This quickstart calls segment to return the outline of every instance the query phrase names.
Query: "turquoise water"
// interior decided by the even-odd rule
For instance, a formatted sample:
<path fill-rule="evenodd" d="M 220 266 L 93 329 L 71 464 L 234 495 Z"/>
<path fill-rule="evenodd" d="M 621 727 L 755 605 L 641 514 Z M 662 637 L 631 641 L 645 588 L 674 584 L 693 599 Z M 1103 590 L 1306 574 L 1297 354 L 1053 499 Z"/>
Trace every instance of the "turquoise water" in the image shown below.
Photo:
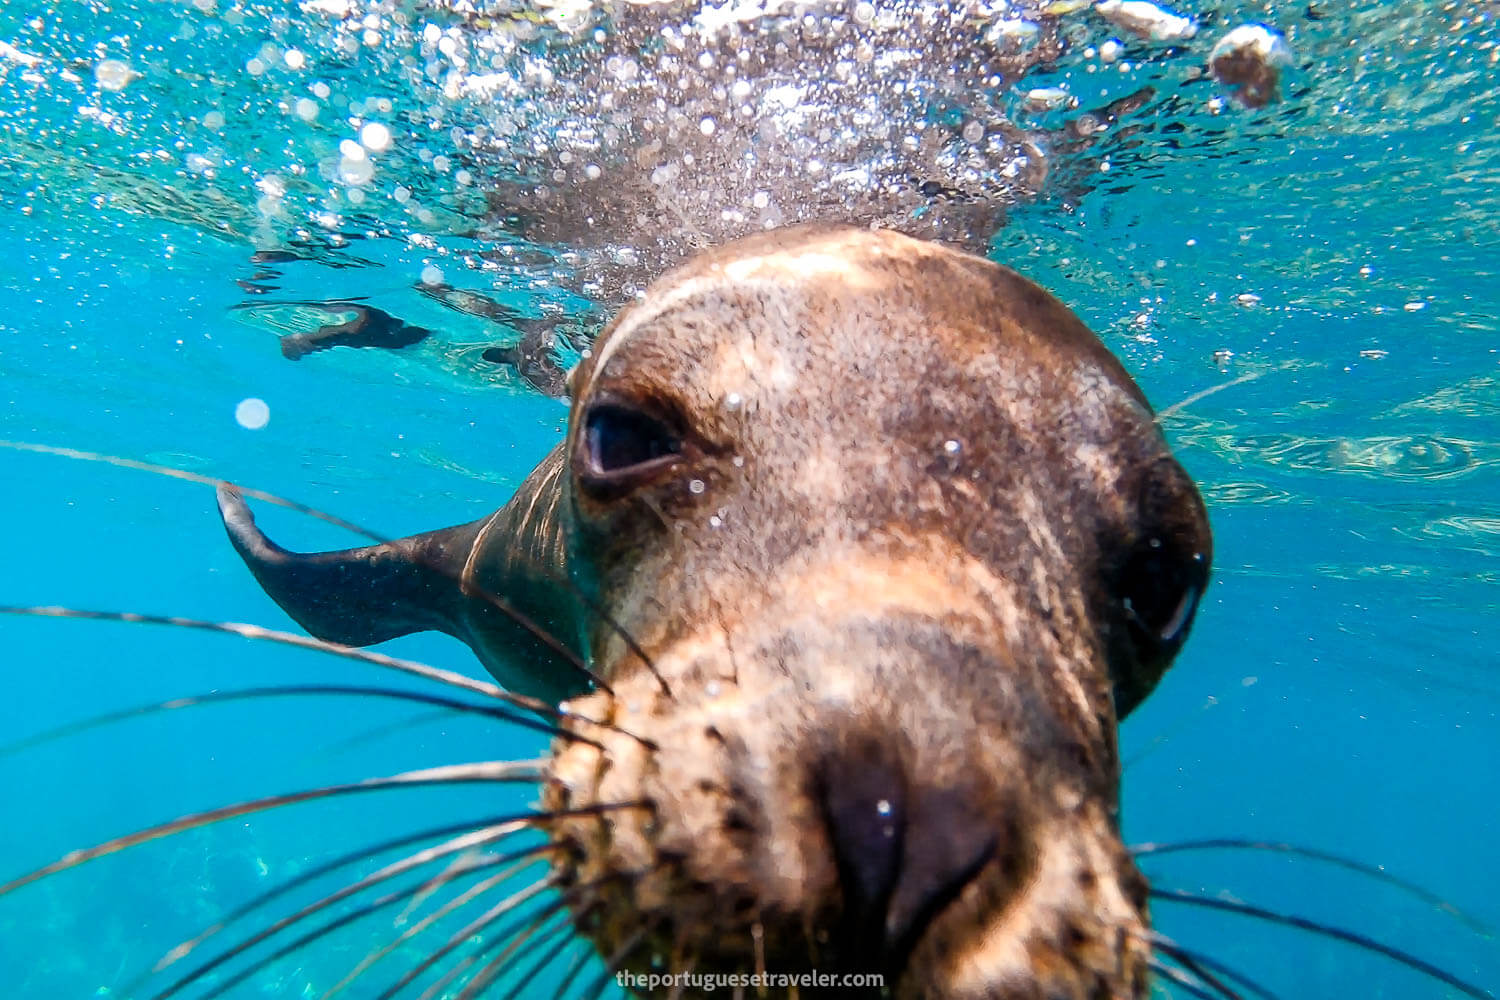
<path fill-rule="evenodd" d="M 1008 209 L 990 253 L 1051 287 L 1101 333 L 1161 408 L 1224 385 L 1169 416 L 1167 431 L 1208 497 L 1216 534 L 1216 578 L 1187 649 L 1156 695 L 1124 726 L 1126 827 L 1134 842 L 1231 836 L 1293 842 L 1382 866 L 1499 927 L 1500 608 L 1500 294 L 1494 261 L 1500 246 L 1500 28 L 1487 4 L 1401 3 L 1197 4 L 1201 38 L 1178 46 L 1130 40 L 1115 63 L 1088 54 L 1119 32 L 1085 9 L 1038 20 L 1061 53 L 974 100 L 1016 122 L 1048 169 L 1025 184 L 994 184 L 1019 146 L 953 173 Z M 274 490 L 394 535 L 469 520 L 496 507 L 562 432 L 564 408 L 478 352 L 517 338 L 508 326 L 447 308 L 413 286 L 435 277 L 530 314 L 608 309 L 620 289 L 567 282 L 592 266 L 568 253 L 625 242 L 617 231 L 568 242 L 510 235 L 478 192 L 536 170 L 578 123 L 564 83 L 596 73 L 607 43 L 574 43 L 532 18 L 473 23 L 458 4 L 141 3 L 5 4 L 0 16 L 0 268 L 0 437 L 127 456 Z M 322 697 L 218 705 L 128 721 L 0 757 L 0 879 L 22 874 L 78 847 L 227 801 L 434 764 L 535 754 L 541 742 L 509 729 L 370 700 Z M 383 793 L 238 819 L 99 861 L 0 898 L 0 990 L 8 997 L 122 996 L 164 951 L 262 890 L 367 841 L 524 807 L 526 795 L 475 788 Z M 8 525 L 0 603 L 114 609 L 286 625 L 225 544 L 209 488 L 107 466 L 10 451 L 0 453 L 0 524 Z M 220 636 L 93 622 L 5 619 L 0 744 L 95 714 L 211 690 L 285 683 L 386 683 L 353 664 Z M 1155 859 L 1145 866 L 1160 884 L 1243 900 L 1370 934 L 1494 991 L 1500 983 L 1500 943 L 1434 907 L 1350 873 L 1286 856 L 1207 851 Z M 1311 934 L 1161 903 L 1155 917 L 1164 932 L 1248 972 L 1281 997 L 1446 997 L 1460 994 L 1386 960 Z M 1229 26 L 1258 18 L 1277 24 L 1296 53 L 1278 105 L 1246 111 L 1198 74 L 1208 45 Z M 285 303 L 359 298 L 434 334 L 404 350 L 330 350 L 289 362 L 275 338 L 325 322 Z M 231 996 L 318 996 L 391 931 L 376 917 L 255 975 Z M 427 23 L 471 46 L 470 78 L 495 22 L 524 37 L 484 67 L 532 65 L 529 90 L 466 91 Z M 271 535 L 302 549 L 346 543 L 333 529 L 278 511 L 260 512 Z M 339 146 L 371 119 L 391 123 L 396 138 L 371 177 Z M 396 652 L 477 675 L 466 649 L 438 636 L 392 642 Z M 1090 144 L 1068 122 L 1149 85 L 1154 90 Z M 1078 104 L 1027 116 L 1016 94 L 1062 84 Z M 795 207 L 798 177 L 767 161 L 757 182 Z M 244 398 L 265 400 L 270 423 L 251 431 L 234 417 Z M 280 247 L 307 258 L 266 266 L 250 254 Z M 685 249 L 670 235 L 650 244 L 649 263 Z M 400 969 L 351 992 L 373 997 Z"/>

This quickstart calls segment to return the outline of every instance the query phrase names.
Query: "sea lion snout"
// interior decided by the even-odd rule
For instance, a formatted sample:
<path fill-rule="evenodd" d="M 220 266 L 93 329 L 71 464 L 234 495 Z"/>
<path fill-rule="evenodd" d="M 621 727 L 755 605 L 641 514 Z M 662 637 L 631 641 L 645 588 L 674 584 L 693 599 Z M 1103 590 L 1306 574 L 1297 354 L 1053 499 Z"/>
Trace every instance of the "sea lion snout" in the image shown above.
<path fill-rule="evenodd" d="M 820 971 L 880 974 L 898 996 L 1135 997 L 1145 981 L 1145 886 L 1118 839 L 1107 745 L 1085 746 L 1070 713 L 1057 714 L 1040 664 L 1025 665 L 982 638 L 977 623 L 891 607 L 851 619 L 780 607 L 767 621 L 748 621 L 721 636 L 695 635 L 657 653 L 654 663 L 675 688 L 668 696 L 643 673 L 622 677 L 615 696 L 593 695 L 569 707 L 652 740 L 649 749 L 619 732 L 604 737 L 604 748 L 578 744 L 558 752 L 545 806 L 575 812 L 606 803 L 644 801 L 650 808 L 601 825 L 585 814 L 558 824 L 553 838 L 565 847 L 564 885 L 581 892 L 580 925 L 611 956 L 649 927 L 630 968 L 662 955 L 671 969 L 721 973 Z M 989 696 L 966 689 L 974 676 L 991 678 Z"/>

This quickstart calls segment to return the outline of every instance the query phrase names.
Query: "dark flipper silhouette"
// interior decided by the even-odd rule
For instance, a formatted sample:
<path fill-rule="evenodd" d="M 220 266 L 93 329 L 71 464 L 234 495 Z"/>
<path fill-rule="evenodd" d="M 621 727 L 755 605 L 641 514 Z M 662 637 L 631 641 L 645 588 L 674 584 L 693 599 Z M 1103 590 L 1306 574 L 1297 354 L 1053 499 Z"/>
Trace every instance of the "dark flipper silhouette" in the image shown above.
<path fill-rule="evenodd" d="M 306 307 L 341 313 L 353 311 L 354 316 L 348 320 L 322 326 L 312 332 L 286 335 L 280 339 L 283 357 L 296 360 L 308 354 L 338 346 L 397 349 L 413 345 L 431 336 L 430 330 L 412 325 L 378 308 L 347 302 L 299 303 Z"/>
<path fill-rule="evenodd" d="M 436 630 L 455 636 L 473 649 L 490 673 L 510 690 L 555 700 L 583 691 L 584 679 L 515 619 L 496 607 L 491 595 L 502 599 L 572 650 L 582 654 L 579 606 L 566 582 L 566 552 L 559 512 L 562 457 L 558 448 L 541 463 L 506 506 L 481 520 L 365 547 L 321 553 L 295 553 L 275 544 L 260 530 L 241 494 L 230 486 L 218 489 L 219 508 L 229 539 L 268 595 L 310 634 L 327 641 L 360 647 L 419 631 Z"/>

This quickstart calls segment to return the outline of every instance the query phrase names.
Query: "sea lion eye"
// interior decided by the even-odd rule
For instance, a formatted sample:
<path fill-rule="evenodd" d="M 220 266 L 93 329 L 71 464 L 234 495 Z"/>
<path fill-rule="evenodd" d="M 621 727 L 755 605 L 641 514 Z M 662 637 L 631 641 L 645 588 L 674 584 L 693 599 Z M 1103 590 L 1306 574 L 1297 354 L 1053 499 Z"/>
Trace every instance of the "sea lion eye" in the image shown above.
<path fill-rule="evenodd" d="M 581 483 L 596 493 L 618 492 L 631 488 L 646 476 L 676 461 L 682 450 L 681 438 L 665 422 L 641 410 L 617 403 L 600 403 L 590 408 L 584 419 L 579 470 Z"/>
<path fill-rule="evenodd" d="M 1122 602 L 1128 621 L 1141 638 L 1153 646 L 1174 645 L 1183 639 L 1192 620 L 1206 580 L 1208 563 L 1202 553 L 1185 553 L 1158 537 L 1149 537 L 1139 544 L 1126 563 L 1122 576 Z"/>

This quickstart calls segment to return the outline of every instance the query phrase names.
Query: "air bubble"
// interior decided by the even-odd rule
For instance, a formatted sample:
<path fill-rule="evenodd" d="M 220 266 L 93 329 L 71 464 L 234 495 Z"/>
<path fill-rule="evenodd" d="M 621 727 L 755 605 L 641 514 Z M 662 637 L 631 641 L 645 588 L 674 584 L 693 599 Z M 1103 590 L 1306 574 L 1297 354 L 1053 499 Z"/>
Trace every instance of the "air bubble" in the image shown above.
<path fill-rule="evenodd" d="M 139 75 L 125 62 L 115 59 L 106 59 L 96 65 L 94 74 L 96 83 L 105 90 L 120 91 Z"/>
<path fill-rule="evenodd" d="M 390 147 L 392 140 L 391 134 L 387 126 L 379 122 L 368 122 L 361 129 L 359 139 L 364 149 L 374 152 L 380 152 L 386 150 Z"/>
<path fill-rule="evenodd" d="M 237 423 L 244 428 L 254 430 L 262 429 L 268 424 L 270 413 L 269 405 L 262 399 L 251 397 L 239 402 L 235 409 L 235 418 Z"/>

